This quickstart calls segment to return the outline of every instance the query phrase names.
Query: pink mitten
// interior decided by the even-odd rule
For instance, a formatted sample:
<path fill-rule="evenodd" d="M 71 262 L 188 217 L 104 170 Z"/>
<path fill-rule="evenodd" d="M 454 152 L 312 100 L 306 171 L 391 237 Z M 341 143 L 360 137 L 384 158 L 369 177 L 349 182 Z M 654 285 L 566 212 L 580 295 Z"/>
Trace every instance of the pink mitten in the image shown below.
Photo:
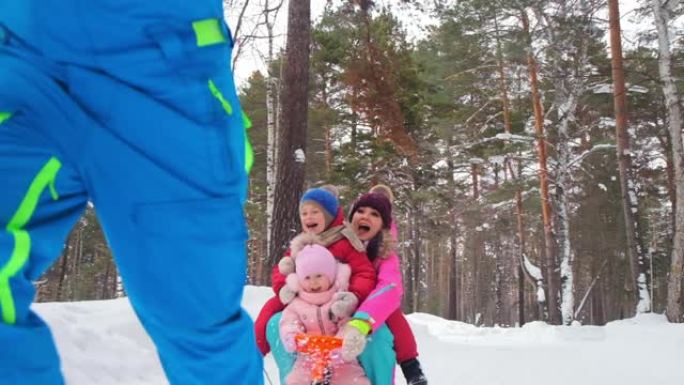
<path fill-rule="evenodd" d="M 350 292 L 343 291 L 336 293 L 333 297 L 333 302 L 330 308 L 330 317 L 332 321 L 337 322 L 342 319 L 350 317 L 354 312 L 358 304 L 358 300 L 356 296 Z"/>

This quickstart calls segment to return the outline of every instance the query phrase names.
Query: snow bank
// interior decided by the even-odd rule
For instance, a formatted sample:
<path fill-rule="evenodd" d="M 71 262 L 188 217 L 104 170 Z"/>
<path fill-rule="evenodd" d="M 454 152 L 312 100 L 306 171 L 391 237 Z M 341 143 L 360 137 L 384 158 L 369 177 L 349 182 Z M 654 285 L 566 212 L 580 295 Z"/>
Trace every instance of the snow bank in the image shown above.
<path fill-rule="evenodd" d="M 593 326 L 558 327 L 539 322 L 532 322 L 520 328 L 483 328 L 422 313 L 415 313 L 407 316 L 418 339 L 420 358 L 432 385 L 601 385 L 665 385 L 684 384 L 684 373 L 681 369 L 681 361 L 684 354 L 684 325 L 669 324 L 662 315 L 645 314 L 631 319 L 613 322 L 603 327 Z M 63 360 L 63 369 L 68 385 L 155 385 L 166 384 L 154 347 L 136 319 L 126 298 L 108 301 L 36 304 L 35 309 L 51 326 Z M 243 303 L 249 314 L 254 316 L 273 291 L 264 287 L 247 287 Z M 278 382 L 274 363 L 269 355 L 265 363 L 267 376 L 274 384 Z M 406 385 L 398 371 L 397 385 Z"/>

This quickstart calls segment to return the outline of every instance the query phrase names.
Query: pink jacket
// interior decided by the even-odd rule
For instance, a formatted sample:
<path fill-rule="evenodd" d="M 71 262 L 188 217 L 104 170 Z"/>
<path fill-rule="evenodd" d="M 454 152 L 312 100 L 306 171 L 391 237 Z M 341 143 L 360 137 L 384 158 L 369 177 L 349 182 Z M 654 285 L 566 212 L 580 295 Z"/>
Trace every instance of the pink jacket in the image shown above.
<path fill-rule="evenodd" d="M 367 298 L 358 308 L 352 318 L 367 320 L 371 325 L 374 332 L 386 321 L 389 316 L 400 307 L 403 294 L 402 274 L 398 256 L 395 251 L 391 251 L 388 256 L 380 256 L 373 262 L 377 272 L 377 283 L 375 288 Z M 397 236 L 397 229 L 393 222 L 390 231 L 391 236 L 396 240 Z"/>
<path fill-rule="evenodd" d="M 297 289 L 297 296 L 283 311 L 279 326 L 281 339 L 286 350 L 292 353 L 295 349 L 294 340 L 295 335 L 299 334 L 322 335 L 335 335 L 339 329 L 349 319 L 343 319 L 336 323 L 330 320 L 329 311 L 333 301 L 333 295 L 337 292 L 347 290 L 351 271 L 348 265 L 339 263 L 335 284 L 327 291 L 319 293 L 309 293 L 299 290 L 295 273 L 288 275 L 286 284 L 292 286 Z"/>
<path fill-rule="evenodd" d="M 335 292 L 347 290 L 351 270 L 347 264 L 339 264 L 336 282 L 330 290 L 322 293 L 309 293 L 299 290 L 296 298 L 284 309 L 280 322 L 280 336 L 286 350 L 290 352 L 295 351 L 294 336 L 298 334 L 323 335 L 335 335 L 343 324 L 349 320 L 344 319 L 336 323 L 331 321 L 328 314 L 332 303 L 332 299 Z M 371 385 L 362 368 L 358 362 L 349 362 L 339 361 L 334 364 L 335 368 L 332 374 L 331 383 L 339 385 Z M 311 360 L 305 356 L 297 357 L 293 367 L 286 379 L 286 385 L 307 385 L 312 383 L 311 374 Z M 286 284 L 295 286 L 294 275 L 288 275 Z"/>
<path fill-rule="evenodd" d="M 329 315 L 329 310 L 332 303 L 331 298 L 326 302 L 320 305 L 313 304 L 302 299 L 313 294 L 309 293 L 300 292 L 298 296 L 288 305 L 282 313 L 282 317 L 280 321 L 280 335 L 286 350 L 290 352 L 295 351 L 294 338 L 296 334 L 321 335 L 334 335 L 338 332 L 340 324 L 331 321 Z M 315 295 L 322 294 L 327 293 L 315 293 Z"/>

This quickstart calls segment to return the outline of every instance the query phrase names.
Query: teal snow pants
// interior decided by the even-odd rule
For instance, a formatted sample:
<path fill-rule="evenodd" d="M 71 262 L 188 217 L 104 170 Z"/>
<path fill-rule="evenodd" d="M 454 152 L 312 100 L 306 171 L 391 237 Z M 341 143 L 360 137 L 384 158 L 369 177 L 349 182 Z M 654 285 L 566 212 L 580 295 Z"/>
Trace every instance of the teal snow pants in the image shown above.
<path fill-rule="evenodd" d="M 64 383 L 53 338 L 46 324 L 29 308 L 35 294 L 33 283 L 59 256 L 67 234 L 89 201 L 93 202 L 109 242 L 133 308 L 155 344 L 165 373 L 172 385 L 257 385 L 263 382 L 262 361 L 254 343 L 251 320 L 240 305 L 246 277 L 245 243 L 247 236 L 242 207 L 246 189 L 244 118 L 236 95 L 230 68 L 232 41 L 223 20 L 222 0 L 0 0 L 0 385 L 56 385 Z"/>
<path fill-rule="evenodd" d="M 394 382 L 394 371 L 396 364 L 396 357 L 394 349 L 394 337 L 387 326 L 383 325 L 368 338 L 366 346 L 363 352 L 358 358 L 364 370 L 372 385 L 392 385 Z M 280 339 L 279 330 L 279 325 L 282 314 L 282 312 L 273 316 L 269 321 L 267 325 L 266 335 L 273 356 L 279 371 L 280 384 L 284 385 L 287 376 L 294 366 L 296 355 L 286 351 L 283 344 Z"/>

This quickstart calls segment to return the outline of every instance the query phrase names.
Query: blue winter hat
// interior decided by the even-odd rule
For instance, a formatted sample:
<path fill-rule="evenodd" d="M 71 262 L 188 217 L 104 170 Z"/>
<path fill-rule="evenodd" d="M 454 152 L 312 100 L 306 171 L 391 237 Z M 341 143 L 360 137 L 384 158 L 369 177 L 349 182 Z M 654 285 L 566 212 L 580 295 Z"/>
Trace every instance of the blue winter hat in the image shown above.
<path fill-rule="evenodd" d="M 336 216 L 339 208 L 339 202 L 337 196 L 329 190 L 324 188 L 313 188 L 306 191 L 303 195 L 300 201 L 300 208 L 304 203 L 313 202 L 323 209 L 326 220 L 326 228 Z"/>

